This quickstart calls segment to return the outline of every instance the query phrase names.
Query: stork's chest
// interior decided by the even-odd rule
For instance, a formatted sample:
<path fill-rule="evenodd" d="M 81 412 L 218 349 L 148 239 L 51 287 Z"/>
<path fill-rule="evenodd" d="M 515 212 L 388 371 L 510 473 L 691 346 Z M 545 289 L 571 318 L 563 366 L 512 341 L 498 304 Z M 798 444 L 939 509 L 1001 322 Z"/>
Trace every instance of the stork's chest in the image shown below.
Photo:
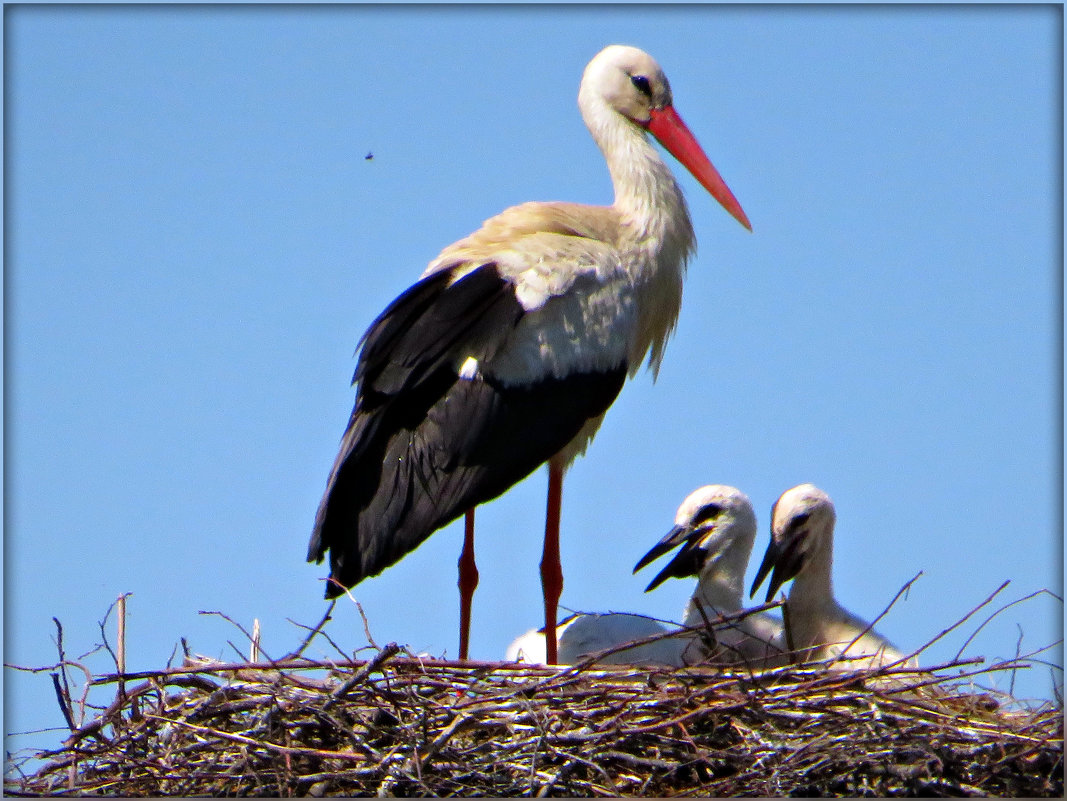
<path fill-rule="evenodd" d="M 565 293 L 548 297 L 539 303 L 532 303 L 509 336 L 506 345 L 483 369 L 504 383 L 520 383 L 546 375 L 561 377 L 575 374 L 610 370 L 629 363 L 634 341 L 640 328 L 642 301 L 640 288 L 621 273 L 607 278 L 586 274 L 576 277 Z"/>

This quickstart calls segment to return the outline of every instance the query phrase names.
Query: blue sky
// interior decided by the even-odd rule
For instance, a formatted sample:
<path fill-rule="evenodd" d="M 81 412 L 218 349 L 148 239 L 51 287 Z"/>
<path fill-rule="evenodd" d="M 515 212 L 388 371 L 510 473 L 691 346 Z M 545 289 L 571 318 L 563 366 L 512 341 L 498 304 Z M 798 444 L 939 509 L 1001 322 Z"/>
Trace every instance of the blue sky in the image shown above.
<path fill-rule="evenodd" d="M 369 322 L 447 245 L 507 206 L 531 199 L 610 203 L 608 175 L 574 102 L 583 65 L 606 43 L 633 43 L 655 55 L 671 79 L 677 107 L 750 216 L 755 232 L 745 232 L 679 166 L 701 248 L 689 271 L 681 320 L 656 383 L 644 372 L 625 387 L 588 453 L 566 477 L 563 512 L 564 605 L 573 609 L 635 611 L 678 620 L 691 586 L 673 580 L 647 596 L 630 568 L 668 529 L 681 499 L 702 483 L 732 483 L 752 498 L 761 526 L 749 580 L 767 543 L 770 506 L 784 489 L 811 480 L 838 504 L 834 584 L 839 601 L 870 620 L 921 570 L 923 576 L 878 627 L 907 651 L 938 635 L 1010 578 L 1002 602 L 1062 586 L 1061 17 L 1057 7 L 255 7 L 30 7 L 6 8 L 5 385 L 5 662 L 35 667 L 56 661 L 53 616 L 63 623 L 68 653 L 81 655 L 100 640 L 97 624 L 117 595 L 130 592 L 129 667 L 161 668 L 183 636 L 197 652 L 229 659 L 241 633 L 198 610 L 219 610 L 248 626 L 259 617 L 267 654 L 284 654 L 322 614 L 322 567 L 304 564 L 307 534 L 352 403 L 353 349 Z M 475 598 L 472 657 L 498 659 L 514 636 L 539 623 L 544 470 L 477 512 L 481 585 Z M 387 572 L 355 588 L 376 641 L 454 657 L 457 645 L 456 563 L 462 530 L 452 525 Z M 1059 640 L 1063 604 L 1045 596 L 1008 609 L 981 630 L 964 654 L 999 659 Z M 5 733 L 63 726 L 48 676 L 5 672 Z M 356 608 L 342 598 L 329 632 L 352 651 L 367 644 Z M 1040 667 L 1015 677 L 1019 696 L 1050 698 L 1051 671 Z M 926 652 L 926 664 L 951 660 L 985 613 Z M 59 742 L 60 730 L 10 739 L 8 749 Z M 100 673 L 112 667 L 98 654 L 85 661 Z"/>

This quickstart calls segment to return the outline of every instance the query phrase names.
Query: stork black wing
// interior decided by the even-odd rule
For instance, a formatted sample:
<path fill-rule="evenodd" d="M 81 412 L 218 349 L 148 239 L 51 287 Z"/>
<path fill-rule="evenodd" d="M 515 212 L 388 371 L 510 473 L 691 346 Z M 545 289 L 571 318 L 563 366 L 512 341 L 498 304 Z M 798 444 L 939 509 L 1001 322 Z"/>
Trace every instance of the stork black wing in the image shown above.
<path fill-rule="evenodd" d="M 625 363 L 609 370 L 546 378 L 521 385 L 506 385 L 487 375 L 459 377 L 456 364 L 471 355 L 481 363 L 497 354 L 526 312 L 515 297 L 513 285 L 500 275 L 494 264 L 486 264 L 452 283 L 448 273 L 430 275 L 396 299 L 372 325 L 364 337 L 355 376 L 358 385 L 356 403 L 318 511 L 308 551 L 308 561 L 321 561 L 329 552 L 332 578 L 326 593 L 328 598 L 395 563 L 434 532 L 476 505 L 496 497 L 563 448 L 588 420 L 604 412 L 620 391 L 626 373 Z"/>

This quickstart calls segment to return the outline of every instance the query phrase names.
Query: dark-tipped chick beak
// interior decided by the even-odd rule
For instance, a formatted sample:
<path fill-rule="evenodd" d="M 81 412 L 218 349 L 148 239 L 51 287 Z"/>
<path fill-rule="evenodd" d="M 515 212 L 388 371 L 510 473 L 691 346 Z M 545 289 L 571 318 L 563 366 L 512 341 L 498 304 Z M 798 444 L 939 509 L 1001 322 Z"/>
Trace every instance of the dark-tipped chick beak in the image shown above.
<path fill-rule="evenodd" d="M 781 586 L 798 574 L 804 562 L 804 557 L 799 548 L 802 537 L 787 535 L 780 544 L 779 540 L 772 538 L 758 571 L 750 592 L 750 597 L 754 596 L 757 590 L 770 572 L 770 580 L 765 602 L 770 602 Z"/>
<path fill-rule="evenodd" d="M 759 568 L 750 591 L 750 598 L 755 596 L 757 590 L 773 567 L 779 553 L 777 543 L 772 539 L 769 544 Z M 772 577 L 770 587 L 773 588 L 768 591 L 768 600 L 772 596 L 779 586 L 775 584 Z"/>
<path fill-rule="evenodd" d="M 683 526 L 677 525 L 635 565 L 634 573 L 672 549 L 680 545 L 683 546 L 671 561 L 650 583 L 646 589 L 647 593 L 669 578 L 684 578 L 698 576 L 703 565 L 704 554 L 698 543 L 700 538 L 692 526 Z"/>
<path fill-rule="evenodd" d="M 634 573 L 661 556 L 684 542 L 691 531 L 691 528 L 687 526 L 676 525 L 647 553 L 643 556 L 635 566 L 632 573 Z"/>

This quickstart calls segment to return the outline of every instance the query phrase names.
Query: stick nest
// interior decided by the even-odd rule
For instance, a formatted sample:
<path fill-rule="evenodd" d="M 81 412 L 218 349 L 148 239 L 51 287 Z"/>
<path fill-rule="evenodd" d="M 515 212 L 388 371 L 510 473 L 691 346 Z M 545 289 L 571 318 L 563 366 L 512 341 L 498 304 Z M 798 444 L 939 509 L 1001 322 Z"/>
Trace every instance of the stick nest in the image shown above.
<path fill-rule="evenodd" d="M 267 664 L 196 664 L 149 673 L 101 676 L 93 684 L 119 683 L 117 700 L 87 724 L 75 729 L 61 749 L 36 756 L 48 761 L 33 774 L 5 780 L 7 794 L 34 795 L 209 796 L 353 795 L 626 796 L 630 795 L 769 796 L 1063 796 L 1062 709 L 1025 707 L 962 683 L 960 662 L 921 671 L 905 668 L 850 672 L 798 665 L 764 671 L 729 671 L 708 667 L 661 669 L 598 666 L 589 662 L 570 668 L 425 660 L 389 644 L 369 660 L 328 664 L 296 658 Z"/>

